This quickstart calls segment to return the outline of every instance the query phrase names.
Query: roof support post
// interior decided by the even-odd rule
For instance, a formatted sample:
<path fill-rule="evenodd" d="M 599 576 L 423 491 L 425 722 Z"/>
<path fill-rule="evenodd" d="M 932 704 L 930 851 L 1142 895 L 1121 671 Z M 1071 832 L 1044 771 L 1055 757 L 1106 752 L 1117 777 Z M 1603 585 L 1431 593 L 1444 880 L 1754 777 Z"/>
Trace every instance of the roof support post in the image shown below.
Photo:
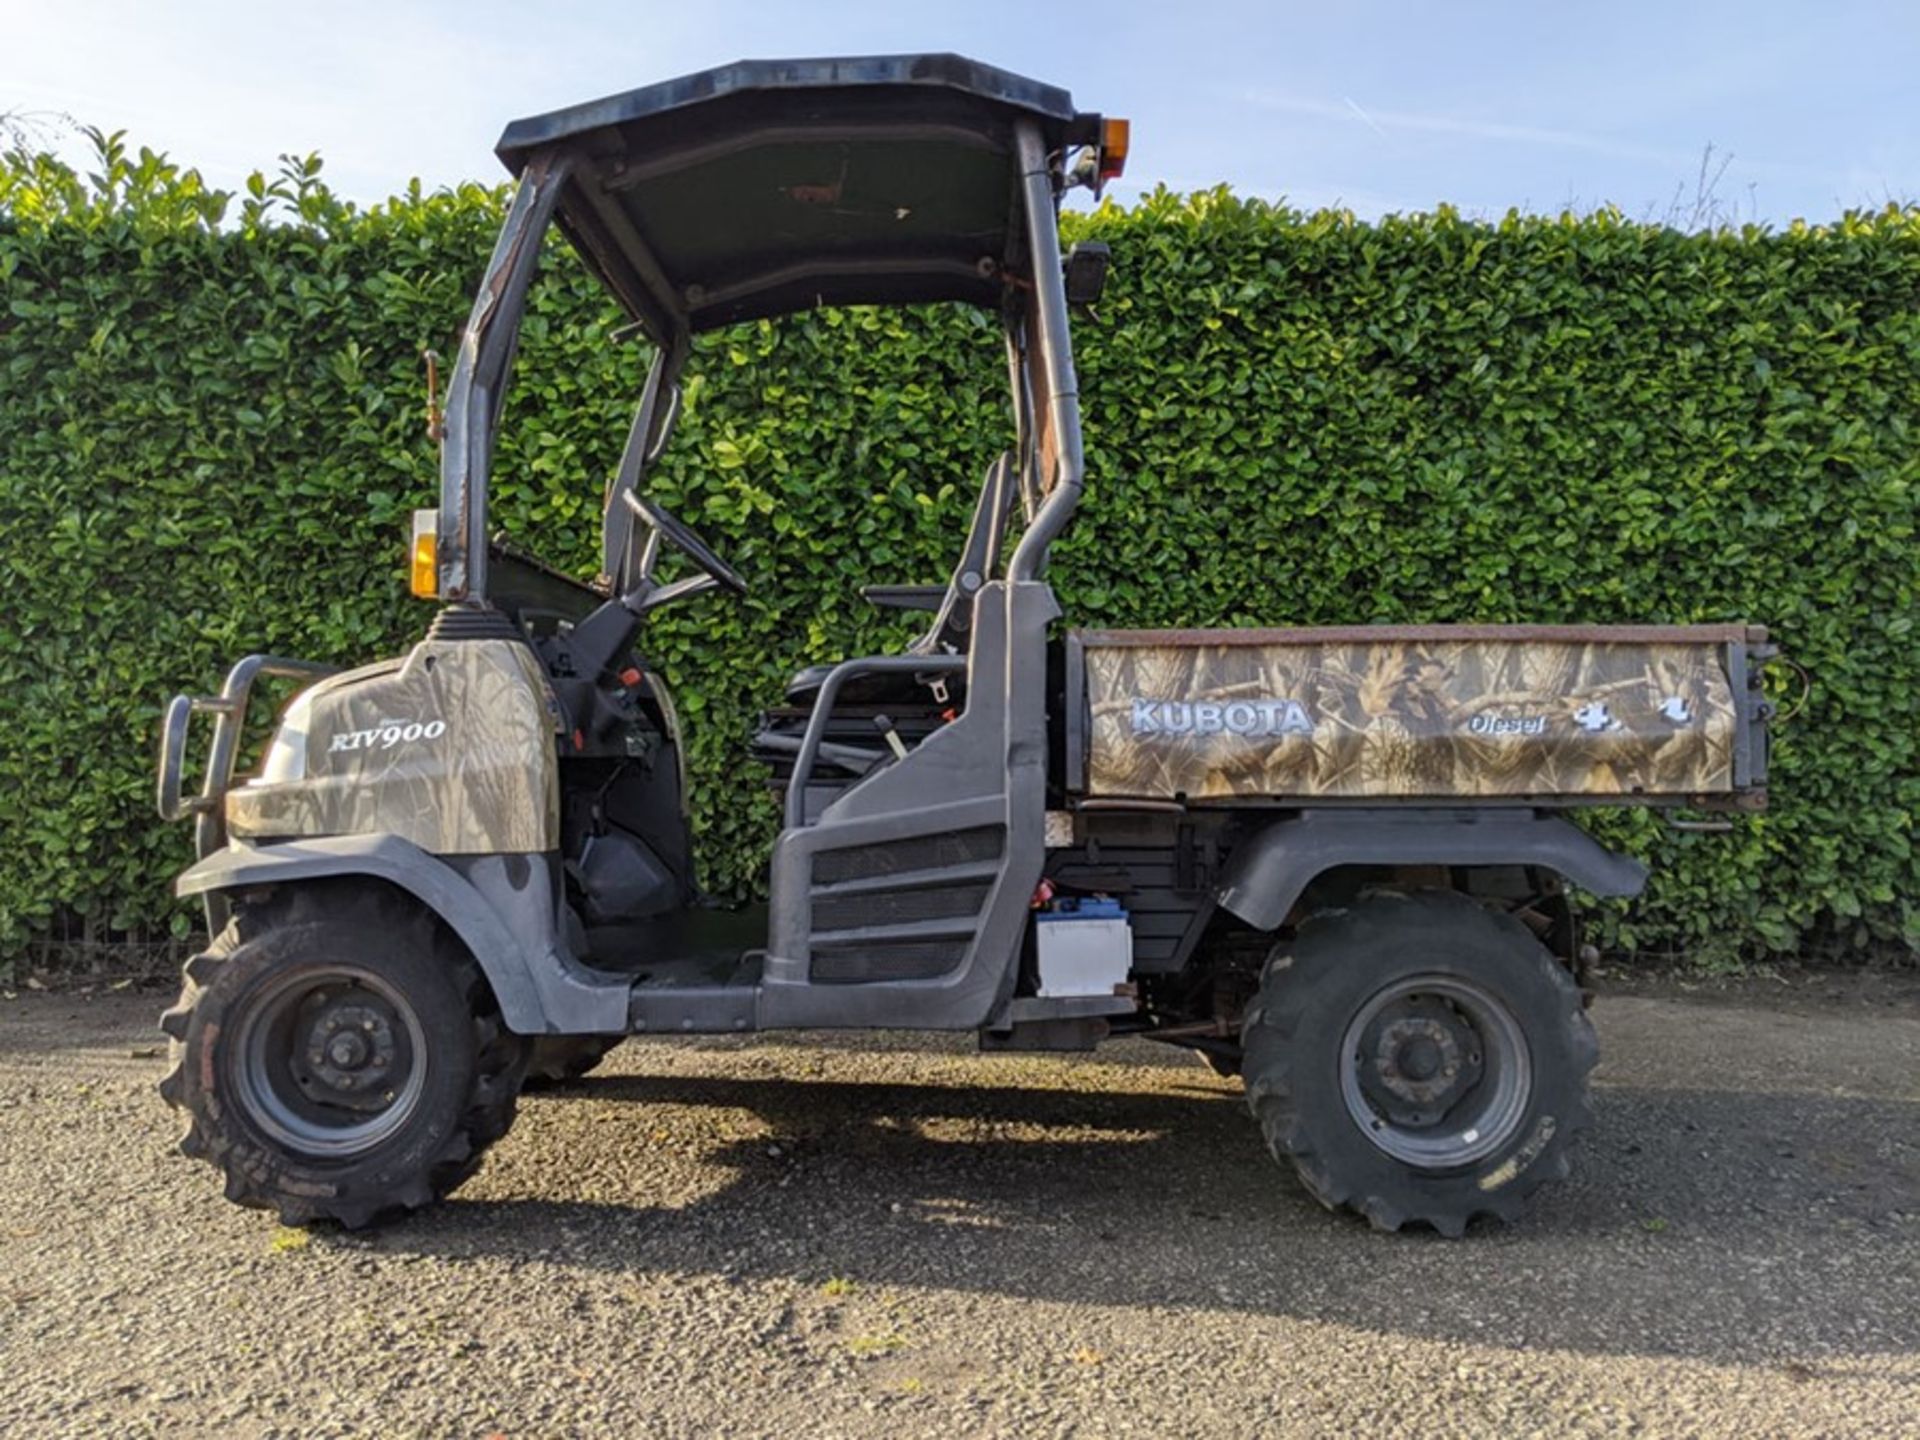
<path fill-rule="evenodd" d="M 1037 514 L 1043 497 L 1037 479 L 1031 394 L 1028 382 L 1024 320 L 1019 311 L 1009 309 L 1003 315 L 1011 394 L 1015 423 L 1014 472 L 1017 490 L 1022 504 L 1022 525 L 1031 524 Z"/>
<path fill-rule="evenodd" d="M 633 548 L 635 514 L 623 497 L 636 489 L 650 461 L 656 457 L 668 437 L 668 428 L 676 417 L 679 403 L 674 390 L 689 350 L 684 330 L 655 351 L 617 471 L 607 489 L 603 509 L 602 570 L 611 579 L 613 595 L 627 594 L 639 582 L 638 557 Z"/>
<path fill-rule="evenodd" d="M 1055 178 L 1038 124 L 1024 119 L 1016 127 L 1017 156 L 1021 179 L 1025 228 L 1032 275 L 1034 328 L 1027 341 L 1037 348 L 1044 393 L 1033 396 L 1035 403 L 1045 407 L 1054 460 L 1053 474 L 1042 478 L 1047 499 L 1017 545 L 1008 574 L 1013 582 L 1037 580 L 1044 570 L 1050 544 L 1064 529 L 1075 510 L 1083 488 L 1083 455 L 1076 375 L 1074 371 L 1059 240 Z"/>
<path fill-rule="evenodd" d="M 488 477 L 507 376 L 516 350 L 525 298 L 538 258 L 542 239 L 571 164 L 564 156 L 551 151 L 536 156 L 525 168 L 463 332 L 447 395 L 441 463 L 441 503 L 436 548 L 440 597 L 447 600 L 485 601 L 488 545 L 487 514 Z"/>

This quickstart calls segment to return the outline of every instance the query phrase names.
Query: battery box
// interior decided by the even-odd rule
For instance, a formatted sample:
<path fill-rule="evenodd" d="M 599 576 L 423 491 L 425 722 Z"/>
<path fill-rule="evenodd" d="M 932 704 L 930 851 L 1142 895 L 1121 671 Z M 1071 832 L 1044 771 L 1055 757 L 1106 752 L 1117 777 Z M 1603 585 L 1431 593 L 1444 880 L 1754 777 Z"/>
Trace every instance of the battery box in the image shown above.
<path fill-rule="evenodd" d="M 1084 898 L 1063 897 L 1035 914 L 1038 981 L 1037 995 L 1044 998 L 1079 996 L 1110 996 L 1127 981 L 1132 961 L 1132 934 L 1127 914 L 1118 901 L 1104 897 Z"/>

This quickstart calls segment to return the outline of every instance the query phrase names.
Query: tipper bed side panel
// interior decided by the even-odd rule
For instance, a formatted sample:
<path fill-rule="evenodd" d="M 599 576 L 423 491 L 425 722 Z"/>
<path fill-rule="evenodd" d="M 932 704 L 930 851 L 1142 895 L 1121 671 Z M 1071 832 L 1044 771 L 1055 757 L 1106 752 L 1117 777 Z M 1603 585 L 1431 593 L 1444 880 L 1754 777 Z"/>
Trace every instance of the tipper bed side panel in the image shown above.
<path fill-rule="evenodd" d="M 1745 626 L 1619 627 L 1464 626 L 1295 630 L 1077 631 L 1068 654 L 1083 656 L 1082 713 L 1069 721 L 1084 727 L 1084 774 L 1074 777 L 1090 797 L 1193 801 L 1443 799 L 1708 800 L 1748 789 L 1755 708 L 1748 695 Z"/>

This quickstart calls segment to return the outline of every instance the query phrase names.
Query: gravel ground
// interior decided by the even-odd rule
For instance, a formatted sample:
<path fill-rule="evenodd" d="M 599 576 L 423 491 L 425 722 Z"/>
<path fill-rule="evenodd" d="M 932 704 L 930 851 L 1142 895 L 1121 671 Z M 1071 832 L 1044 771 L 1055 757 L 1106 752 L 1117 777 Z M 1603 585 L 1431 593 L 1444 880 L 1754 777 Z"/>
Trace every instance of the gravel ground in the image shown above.
<path fill-rule="evenodd" d="M 1134 1042 L 1088 1058 L 977 1056 L 960 1043 L 884 1036 L 629 1044 L 572 1094 L 534 1097 L 478 1178 L 438 1211 L 369 1236 L 284 1231 L 221 1200 L 213 1172 L 172 1152 L 173 1120 L 157 1098 L 156 997 L 24 995 L 0 1006 L 0 1434 L 43 1436 L 1081 1435 L 1470 1434 L 1920 1435 L 1920 982 L 1884 979 L 1603 995 L 1599 1122 L 1575 1174 L 1517 1227 L 1388 1237 L 1319 1210 L 1263 1153 L 1236 1091 L 1186 1056 Z"/>

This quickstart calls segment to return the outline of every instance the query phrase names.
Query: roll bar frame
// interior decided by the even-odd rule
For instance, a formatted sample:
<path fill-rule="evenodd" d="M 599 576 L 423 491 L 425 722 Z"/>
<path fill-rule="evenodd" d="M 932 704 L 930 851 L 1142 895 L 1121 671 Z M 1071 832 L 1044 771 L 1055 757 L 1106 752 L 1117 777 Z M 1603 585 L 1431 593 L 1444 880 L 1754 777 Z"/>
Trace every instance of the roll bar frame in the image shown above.
<path fill-rule="evenodd" d="M 1030 276 L 1010 278 L 1003 314 L 1024 530 L 1007 564 L 1007 579 L 1018 582 L 1042 578 L 1051 544 L 1066 529 L 1084 490 L 1084 465 L 1080 414 L 1058 233 L 1058 201 L 1066 186 L 1063 152 L 1047 153 L 1039 124 L 1023 118 L 1014 123 L 1015 152 Z M 459 346 L 445 404 L 436 562 L 441 600 L 477 603 L 488 601 L 488 482 L 502 406 L 539 250 L 573 161 L 565 150 L 552 146 L 529 159 L 483 277 Z M 621 495 L 636 488 L 674 418 L 671 394 L 690 350 L 688 332 L 678 327 L 656 353 L 638 402 L 621 461 L 604 497 L 602 564 L 616 588 L 633 564 L 632 525 Z"/>

